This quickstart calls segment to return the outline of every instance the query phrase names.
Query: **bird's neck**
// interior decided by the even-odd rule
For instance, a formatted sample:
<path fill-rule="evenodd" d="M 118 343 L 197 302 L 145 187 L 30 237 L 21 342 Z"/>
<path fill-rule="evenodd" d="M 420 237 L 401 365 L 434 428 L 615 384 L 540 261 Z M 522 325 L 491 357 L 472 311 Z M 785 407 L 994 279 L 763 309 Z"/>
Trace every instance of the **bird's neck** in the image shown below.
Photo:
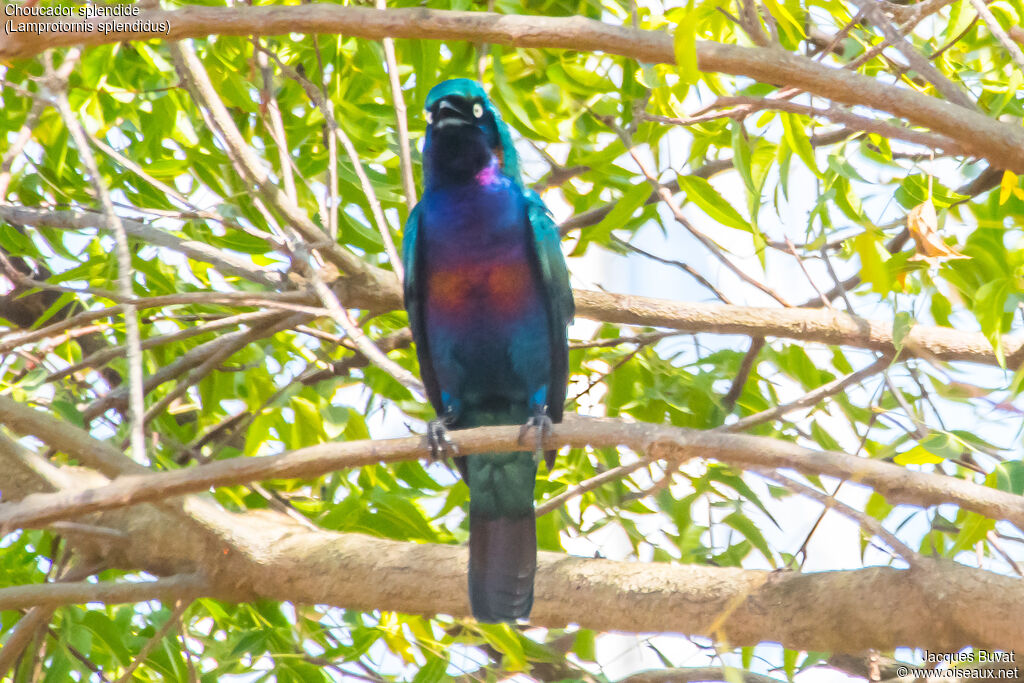
<path fill-rule="evenodd" d="M 459 186 L 486 185 L 499 182 L 502 174 L 500 160 L 491 149 L 473 136 L 457 137 L 448 134 L 436 138 L 424 151 L 424 179 L 426 188 L 439 188 L 447 186 Z"/>

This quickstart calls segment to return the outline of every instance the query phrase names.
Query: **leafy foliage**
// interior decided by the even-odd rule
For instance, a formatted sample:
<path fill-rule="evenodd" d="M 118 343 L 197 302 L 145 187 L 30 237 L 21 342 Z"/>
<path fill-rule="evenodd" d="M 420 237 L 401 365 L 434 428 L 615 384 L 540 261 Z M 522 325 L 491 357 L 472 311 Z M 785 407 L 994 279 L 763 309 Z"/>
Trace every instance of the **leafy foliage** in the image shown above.
<path fill-rule="evenodd" d="M 527 173 L 568 227 L 565 244 L 580 287 L 601 262 L 680 284 L 686 298 L 718 298 L 751 305 L 828 305 L 893 322 L 899 340 L 916 324 L 982 331 L 1000 355 L 1000 341 L 1019 326 L 1024 290 L 1024 187 L 1017 175 L 819 115 L 819 99 L 788 92 L 801 111 L 771 108 L 782 88 L 698 69 L 696 41 L 748 45 L 767 38 L 787 50 L 937 97 L 936 86 L 888 50 L 870 53 L 885 38 L 842 1 L 767 0 L 752 24 L 741 3 L 692 2 L 672 9 L 653 3 L 498 0 L 494 12 L 586 17 L 674 33 L 678 65 L 645 65 L 611 54 L 423 40 L 394 41 L 417 178 L 424 98 L 431 85 L 447 77 L 479 76 L 516 134 Z M 45 61 L 77 60 L 65 86 L 72 110 L 86 130 L 119 215 L 150 230 L 133 234 L 131 285 L 140 307 L 147 406 L 162 405 L 146 426 L 151 467 L 166 470 L 343 440 L 396 435 L 432 416 L 428 406 L 387 372 L 365 361 L 326 314 L 276 327 L 272 315 L 291 304 L 260 279 L 278 273 L 281 291 L 303 292 L 309 282 L 293 271 L 296 237 L 281 212 L 247 182 L 177 71 L 168 45 L 153 40 L 60 51 L 5 66 L 0 138 L 12 152 L 0 170 L 0 248 L 11 289 L 1 300 L 0 379 L 3 394 L 52 413 L 115 445 L 127 439 L 125 324 L 120 315 L 82 315 L 116 306 L 117 257 L 81 156 L 42 81 Z M 521 671 L 542 679 L 610 680 L 624 672 L 599 651 L 604 635 L 583 629 L 519 630 L 458 619 L 274 603 L 230 604 L 204 599 L 185 605 L 66 606 L 58 609 L 10 674 L 16 681 L 119 676 L 142 655 L 133 680 L 226 680 L 253 672 L 276 681 L 497 679 Z M 344 249 L 385 271 L 393 267 L 352 159 L 332 144 L 323 112 L 277 59 L 321 87 L 364 166 L 394 242 L 407 213 L 393 99 L 382 44 L 358 37 L 293 35 L 255 38 L 216 36 L 194 41 L 194 49 L 244 141 L 296 206 Z M 778 569 L 829 568 L 827 552 L 787 489 L 713 462 L 652 465 L 585 492 L 537 521 L 541 549 L 653 561 Z M 749 359 L 747 338 L 660 334 L 653 328 L 581 323 L 573 329 L 570 410 L 696 429 L 713 429 L 792 400 L 874 361 L 867 350 L 772 339 Z M 1001 355 L 1006 372 L 911 359 L 806 409 L 754 426 L 750 433 L 943 473 L 1021 494 L 1019 372 Z M 465 543 L 467 488 L 440 464 L 407 463 L 337 472 L 314 481 L 280 480 L 217 489 L 216 500 L 228 510 L 287 509 L 321 528 L 413 542 Z M 1021 123 L 1023 74 L 967 0 L 957 0 L 915 26 L 906 39 L 990 117 Z M 952 558 L 976 552 L 1000 572 L 1005 551 L 1021 559 L 1018 533 L 970 511 L 895 507 L 876 494 L 846 499 L 925 554 Z M 68 566 L 68 549 L 55 530 L 21 530 L 0 539 L 0 587 L 54 581 Z M 552 497 L 639 457 L 625 450 L 585 448 L 562 453 L 554 471 L 537 481 L 538 501 Z M 402 311 L 360 311 L 357 325 L 407 371 L 417 370 Z M 724 653 L 725 662 L 791 679 L 824 658 L 770 647 Z M 966 258 L 927 258 L 907 230 L 906 214 L 927 203 L 936 211 L 933 239 Z M 702 246 L 652 194 L 652 186 L 629 153 L 631 147 L 674 195 L 686 222 L 708 238 Z M 1024 16 L 1021 0 L 1000 0 L 989 5 L 1007 30 Z M 898 563 L 862 537 L 857 553 L 864 564 Z M 687 646 L 676 640 L 656 665 L 679 666 Z M 22 614 L 2 612 L 0 642 L 13 636 Z M 682 298 L 638 276 L 638 293 Z M 430 0 L 432 9 L 478 10 L 475 4 Z M 138 578 L 137 573 L 105 568 L 99 580 Z M 202 362 L 246 333 L 212 368 Z M 207 245 L 221 255 L 216 263 L 186 246 Z M 732 275 L 733 266 L 766 287 L 757 290 Z M 17 207 L 37 209 L 40 220 L 4 211 Z M 683 279 L 680 260 L 705 284 Z M 40 328 L 50 332 L 23 342 L 18 335 Z M 894 131 L 904 122 L 871 114 Z M 831 495 L 835 482 L 810 481 Z"/>

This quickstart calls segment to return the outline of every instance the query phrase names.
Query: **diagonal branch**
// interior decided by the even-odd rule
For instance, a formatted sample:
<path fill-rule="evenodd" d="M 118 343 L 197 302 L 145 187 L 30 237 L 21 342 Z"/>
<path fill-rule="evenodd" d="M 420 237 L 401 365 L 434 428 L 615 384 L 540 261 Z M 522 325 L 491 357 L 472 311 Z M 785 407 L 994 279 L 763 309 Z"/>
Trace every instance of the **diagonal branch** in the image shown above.
<path fill-rule="evenodd" d="M 87 170 L 100 203 L 106 224 L 115 237 L 117 262 L 118 266 L 117 277 L 119 295 L 127 301 L 134 297 L 134 275 L 128 237 L 119 215 L 115 212 L 110 195 L 101 175 L 93 152 L 78 120 L 71 108 L 67 94 L 67 81 L 53 70 L 51 51 L 46 53 L 46 86 L 54 92 L 57 108 L 65 125 L 74 141 L 80 157 Z M 128 372 L 128 381 L 124 388 L 128 395 L 128 411 L 130 440 L 132 457 L 141 463 L 148 463 L 144 430 L 145 398 L 143 388 L 141 337 L 137 309 L 132 303 L 121 303 L 125 325 Z M 78 50 L 74 49 L 67 59 L 77 59 Z"/>
<path fill-rule="evenodd" d="M 121 218 L 121 223 L 128 235 L 157 246 L 177 251 L 194 260 L 209 263 L 226 275 L 234 275 L 270 287 L 282 287 L 286 281 L 280 273 L 260 267 L 215 247 L 201 242 L 181 238 L 137 220 Z M 93 228 L 106 231 L 110 229 L 106 223 L 102 213 L 83 210 L 53 210 L 0 204 L 0 219 L 21 225 L 47 227 L 65 230 L 80 230 Z"/>
<path fill-rule="evenodd" d="M 977 104 L 973 101 L 957 86 L 947 78 L 920 52 L 910 45 L 899 30 L 884 16 L 876 0 L 851 0 L 882 32 L 890 43 L 905 57 L 911 68 L 915 70 L 927 79 L 947 100 L 970 110 L 977 111 Z"/>
<path fill-rule="evenodd" d="M 1004 30 L 987 6 L 982 0 L 971 0 L 971 3 L 983 20 L 988 29 L 999 41 L 1002 45 L 1010 54 L 1014 62 L 1020 69 L 1024 70 L 1024 51 L 1022 51 L 1020 46 L 1016 44 Z"/>
<path fill-rule="evenodd" d="M 402 262 L 398 254 L 379 200 L 360 159 L 358 152 L 348 135 L 338 123 L 334 114 L 333 102 L 307 78 L 291 67 L 283 63 L 275 53 L 260 46 L 259 51 L 273 59 L 278 67 L 284 74 L 298 83 L 323 115 L 329 129 L 344 148 L 363 191 L 394 272 L 399 281 L 403 279 Z"/>
<path fill-rule="evenodd" d="M 371 267 L 356 255 L 342 248 L 328 238 L 303 210 L 294 203 L 271 179 L 261 161 L 245 141 L 223 103 L 216 92 L 202 64 L 192 49 L 183 43 L 172 43 L 170 48 L 176 67 L 201 111 L 207 118 L 212 129 L 218 133 L 232 162 L 247 181 L 254 185 L 267 200 L 287 221 L 298 232 L 311 243 L 320 246 L 330 261 L 349 276 L 370 281 L 378 280 L 384 271 Z M 258 30 L 253 32 L 266 35 L 267 31 Z"/>
<path fill-rule="evenodd" d="M 411 211 L 416 202 L 416 191 L 413 173 L 410 142 L 406 106 L 399 78 L 399 71 L 394 40 L 389 37 L 382 40 L 389 83 L 392 95 L 392 103 L 395 113 L 399 152 L 401 177 L 408 211 Z M 380 10 L 386 10 L 386 0 L 376 0 L 376 7 Z"/>
<path fill-rule="evenodd" d="M 806 475 L 825 475 L 867 486 L 885 496 L 890 503 L 906 503 L 921 506 L 951 503 L 994 519 L 1005 519 L 1024 528 L 1024 508 L 1016 495 L 963 480 L 930 473 L 911 471 L 894 464 L 828 451 L 817 451 L 769 438 L 691 430 L 662 425 L 623 422 L 615 419 L 578 418 L 556 426 L 545 447 L 625 446 L 648 455 L 648 460 L 661 459 L 681 462 L 702 457 L 742 468 L 791 469 Z M 203 491 L 211 487 L 242 484 L 264 479 L 313 478 L 340 469 L 425 457 L 427 451 L 423 438 L 410 437 L 398 439 L 328 443 L 276 455 L 223 460 L 184 470 L 119 477 L 108 484 L 84 490 L 32 495 L 17 503 L 0 503 L 0 529 L 42 525 L 58 519 Z M 90 449 L 94 440 L 76 427 L 37 417 L 35 421 L 8 417 L 15 413 L 34 412 L 0 396 L 0 421 L 43 440 L 50 430 L 79 434 L 76 440 L 61 436 L 61 445 L 75 445 L 69 454 Z M 490 453 L 516 446 L 518 427 L 489 427 L 451 432 L 461 454 Z"/>
<path fill-rule="evenodd" d="M 299 6 L 242 7 L 228 8 L 191 6 L 180 10 L 142 12 L 137 19 L 154 21 L 161 30 L 149 32 L 89 33 L 49 33 L 44 40 L 32 34 L 12 33 L 0 38 L 0 58 L 29 57 L 45 48 L 75 44 L 94 45 L 142 39 L 178 40 L 215 34 L 232 35 L 303 33 L 334 33 L 373 39 L 388 37 L 486 42 L 517 46 L 593 51 L 626 56 L 641 62 L 675 64 L 672 35 L 666 32 L 614 26 L 578 16 L 566 18 L 404 8 L 384 11 L 360 7 L 311 4 Z M 697 47 L 699 69 L 749 77 L 761 82 L 786 85 L 845 104 L 866 106 L 904 118 L 912 125 L 924 126 L 960 142 L 968 154 L 987 158 L 998 167 L 1024 174 L 1024 131 L 1012 124 L 996 121 L 978 112 L 859 74 L 839 70 L 775 48 L 749 47 L 702 42 Z"/>
<path fill-rule="evenodd" d="M 189 574 L 152 581 L 116 583 L 107 582 L 91 583 L 87 582 L 32 584 L 0 588 L 0 610 L 12 610 L 35 606 L 58 607 L 65 605 L 92 602 L 143 602 L 151 600 L 170 602 L 209 595 L 212 589 L 210 582 L 199 574 Z"/>
<path fill-rule="evenodd" d="M 532 625 L 561 628 L 570 623 L 599 630 L 678 632 L 727 640 L 735 647 L 773 640 L 793 649 L 850 652 L 906 645 L 953 652 L 966 645 L 1004 649 L 1024 647 L 1024 589 L 1018 579 L 926 557 L 910 571 L 879 567 L 805 574 L 663 563 L 614 562 L 540 552 Z M 131 535 L 129 542 L 93 544 L 84 547 L 116 565 L 180 579 L 199 573 L 210 582 L 199 594 L 227 601 L 264 599 L 339 606 L 348 609 L 387 609 L 419 614 L 469 615 L 465 587 L 466 549 L 453 546 L 405 542 L 309 529 L 268 510 L 239 514 L 215 512 L 199 498 L 186 497 L 180 505 L 203 524 L 181 524 L 161 507 L 142 506 L 102 514 L 103 521 Z M 0 479 L 0 496 L 42 489 L 38 477 L 7 461 L 8 452 L 0 447 L 0 467 L 15 476 Z M 77 598 L 82 601 L 150 599 L 147 589 L 92 583 L 92 592 Z M 65 432 L 74 455 L 106 446 L 46 416 L 49 428 Z M 463 447 L 479 436 L 515 440 L 517 427 L 454 433 Z M 581 426 L 591 432 L 624 426 L 613 421 L 586 421 Z M 422 454 L 418 440 L 406 439 L 404 446 Z M 220 532 L 214 540 L 202 534 L 211 525 Z M 175 588 L 165 598 L 172 601 L 184 597 Z M 795 454 L 796 461 L 817 457 L 811 452 Z M 388 451 L 398 442 L 376 442 Z M 882 609 L 864 610 L 865 603 L 882 605 Z M 0 414 L 7 415 L 7 403 L 0 399 Z M 869 469 L 886 463 L 861 461 Z"/>

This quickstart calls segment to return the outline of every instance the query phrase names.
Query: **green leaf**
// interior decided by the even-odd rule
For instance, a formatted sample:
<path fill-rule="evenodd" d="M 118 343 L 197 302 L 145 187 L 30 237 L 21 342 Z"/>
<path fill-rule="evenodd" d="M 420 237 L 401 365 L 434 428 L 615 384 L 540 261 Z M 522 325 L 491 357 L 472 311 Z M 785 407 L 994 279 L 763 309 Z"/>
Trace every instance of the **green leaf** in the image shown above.
<path fill-rule="evenodd" d="M 965 195 L 961 195 L 949 189 L 933 178 L 922 174 L 906 176 L 895 193 L 895 197 L 901 206 L 909 210 L 929 200 L 934 204 L 936 210 L 947 208 L 953 204 L 970 198 Z"/>
<path fill-rule="evenodd" d="M 623 228 L 637 210 L 643 206 L 652 193 L 652 186 L 644 180 L 630 187 L 609 212 L 598 224 L 587 231 L 594 234 L 593 239 L 601 239 L 613 230 Z"/>
<path fill-rule="evenodd" d="M 997 464 L 993 470 L 996 476 L 995 485 L 998 489 L 1011 492 L 1018 495 L 1024 495 L 1024 463 L 1017 460 L 1011 460 Z"/>
<path fill-rule="evenodd" d="M 910 313 L 906 312 L 898 312 L 894 318 L 893 329 L 893 344 L 898 355 L 903 347 L 904 340 L 916 323 L 916 321 Z"/>
<path fill-rule="evenodd" d="M 508 624 L 480 624 L 479 628 L 486 641 L 504 655 L 503 668 L 509 671 L 523 671 L 526 667 L 526 660 L 525 653 L 519 639 L 519 634 L 514 631 L 512 626 Z"/>
<path fill-rule="evenodd" d="M 922 439 L 918 445 L 906 452 L 896 456 L 893 460 L 898 464 L 903 465 L 914 464 L 918 465 L 925 464 L 937 464 L 949 459 L 957 459 L 961 457 L 965 449 L 964 443 L 951 434 L 943 432 L 932 432 Z"/>
<path fill-rule="evenodd" d="M 799 651 L 788 649 L 783 649 L 783 667 L 787 680 L 792 681 L 796 670 L 796 666 L 799 655 Z"/>
<path fill-rule="evenodd" d="M 895 507 L 888 503 L 882 495 L 876 492 L 872 492 L 864 509 L 865 513 L 874 518 L 880 521 L 884 521 Z"/>
<path fill-rule="evenodd" d="M 944 458 L 936 455 L 920 445 L 918 445 L 903 453 L 896 455 L 893 459 L 896 464 L 903 465 L 913 465 L 936 464 L 943 462 Z"/>
<path fill-rule="evenodd" d="M 697 23 L 694 19 L 694 12 L 689 12 L 680 19 L 674 34 L 674 52 L 677 66 L 681 80 L 684 84 L 691 85 L 697 82 L 700 76 L 696 48 Z"/>
<path fill-rule="evenodd" d="M 818 169 L 813 148 L 805 131 L 804 118 L 794 114 L 786 113 L 780 114 L 783 125 L 784 137 L 789 146 L 815 175 L 822 175 Z"/>
<path fill-rule="evenodd" d="M 879 236 L 872 231 L 865 231 L 852 239 L 852 245 L 854 252 L 860 256 L 861 266 L 860 274 L 864 281 L 870 283 L 874 292 L 883 295 L 887 294 L 892 290 L 893 280 L 886 265 L 891 256 L 881 243 Z"/>
<path fill-rule="evenodd" d="M 19 230 L 4 224 L 0 229 L 0 247 L 11 256 L 19 256 L 34 255 L 36 251 L 29 237 L 28 237 Z"/>
<path fill-rule="evenodd" d="M 723 522 L 737 531 L 756 548 L 757 548 L 774 568 L 776 565 L 774 557 L 763 535 L 755 524 L 746 516 L 738 512 L 734 512 L 724 518 Z"/>
<path fill-rule="evenodd" d="M 677 176 L 680 189 L 686 193 L 686 198 L 696 204 L 713 219 L 723 225 L 748 232 L 752 231 L 751 226 L 722 196 L 706 179 L 696 176 L 681 176 Z"/>
<path fill-rule="evenodd" d="M 730 123 L 731 139 L 731 145 L 733 152 L 733 164 L 751 194 L 756 193 L 758 188 L 755 184 L 751 170 L 751 148 L 741 121 L 734 121 Z"/>
<path fill-rule="evenodd" d="M 985 537 L 987 533 L 995 528 L 995 521 L 971 511 L 965 511 L 965 518 L 955 542 L 947 555 L 954 558 L 957 553 L 971 548 Z"/>
<path fill-rule="evenodd" d="M 1001 341 L 1001 337 L 1012 315 L 1012 309 L 1007 311 L 1011 286 L 1011 282 L 1006 279 L 998 279 L 983 284 L 977 291 L 974 298 L 973 310 L 984 334 L 991 344 L 1000 366 L 1005 367 L 1005 359 Z"/>
<path fill-rule="evenodd" d="M 596 635 L 594 631 L 590 629 L 581 629 L 576 634 L 573 644 L 572 651 L 579 657 L 585 660 L 593 660 L 596 656 Z"/>
<path fill-rule="evenodd" d="M 443 657 L 429 657 L 427 662 L 417 673 L 412 679 L 413 683 L 439 683 L 444 680 L 447 680 L 446 674 L 448 663 Z"/>

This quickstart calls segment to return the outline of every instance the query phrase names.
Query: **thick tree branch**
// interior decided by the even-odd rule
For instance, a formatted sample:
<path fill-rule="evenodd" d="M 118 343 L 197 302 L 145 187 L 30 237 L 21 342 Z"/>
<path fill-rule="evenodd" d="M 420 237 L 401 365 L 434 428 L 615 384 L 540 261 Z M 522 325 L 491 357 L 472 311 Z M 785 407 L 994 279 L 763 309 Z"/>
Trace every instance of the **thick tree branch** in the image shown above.
<path fill-rule="evenodd" d="M 618 681 L 618 683 L 711 683 L 739 681 L 743 683 L 782 683 L 780 679 L 769 676 L 727 667 L 693 667 L 652 670 L 631 675 Z"/>
<path fill-rule="evenodd" d="M 849 652 L 906 645 L 952 651 L 967 645 L 1007 649 L 1024 647 L 1024 626 L 1018 616 L 1024 607 L 1024 586 L 1016 579 L 927 558 L 916 569 L 904 571 L 881 567 L 810 574 L 576 558 L 542 551 L 539 556 L 532 624 L 559 628 L 571 623 L 600 630 L 677 632 L 714 637 L 738 646 L 776 640 L 791 648 Z M 392 609 L 411 613 L 469 615 L 464 585 L 466 550 L 460 547 L 398 542 L 359 535 L 313 531 L 263 515 L 237 515 L 236 545 L 219 556 L 198 555 L 188 558 L 197 568 L 217 564 L 245 594 L 217 585 L 211 590 L 187 587 L 199 593 L 227 600 L 260 598 L 358 609 Z M 158 595 L 123 594 L 120 587 L 95 586 L 81 601 L 150 599 Z M 183 588 L 167 586 L 168 599 L 182 598 Z M 884 606 L 876 610 L 864 610 L 864 603 Z M 970 603 L 971 611 L 957 608 Z"/>
<path fill-rule="evenodd" d="M 796 308 L 782 309 L 761 308 L 711 303 L 686 302 L 575 289 L 576 312 L 579 317 L 610 323 L 662 327 L 690 333 L 740 334 L 754 337 L 765 336 L 870 349 L 889 355 L 895 355 L 891 323 L 861 318 L 837 311 Z M 904 339 L 901 357 L 916 357 L 937 361 L 962 361 L 993 365 L 1000 364 L 984 334 L 916 324 Z M 346 305 L 379 312 L 400 309 L 402 305 L 400 290 L 392 274 L 370 266 L 367 270 L 382 274 L 383 279 L 341 278 L 331 286 Z M 320 302 L 310 293 L 295 292 L 254 294 L 238 292 L 216 294 L 218 303 L 234 302 L 246 306 L 260 305 L 259 298 L 284 302 L 292 306 L 315 305 Z M 72 321 L 62 321 L 42 330 L 29 332 L 18 338 L 0 343 L 0 352 L 68 329 Z M 1012 336 L 1001 339 L 1007 367 L 1016 370 L 1024 359 L 1024 337 Z M 191 300 L 186 294 L 132 300 L 140 308 L 185 303 Z M 75 319 L 77 323 L 85 323 L 107 315 L 101 312 L 86 312 Z"/>
<path fill-rule="evenodd" d="M 33 33 L 13 33 L 0 38 L 0 58 L 25 58 L 39 53 L 42 49 L 75 44 L 94 45 L 131 40 L 160 39 L 173 41 L 212 34 L 233 35 L 304 33 L 331 33 L 375 39 L 388 37 L 453 40 L 601 52 L 626 56 L 648 63 L 676 63 L 670 33 L 619 27 L 580 17 L 563 18 L 419 9 L 378 9 L 314 4 L 299 6 L 217 8 L 192 6 L 182 10 L 143 12 L 138 18 L 166 25 L 167 31 L 103 33 L 46 33 L 45 40 Z M 987 158 L 1000 167 L 1024 174 L 1024 131 L 1012 124 L 998 122 L 978 112 L 861 75 L 838 70 L 775 48 L 751 48 L 704 42 L 697 47 L 700 70 L 746 76 L 762 82 L 791 86 L 841 103 L 862 106 L 888 112 L 959 141 L 967 153 Z"/>
<path fill-rule="evenodd" d="M 570 622 L 598 630 L 667 631 L 714 637 L 736 646 L 776 640 L 792 648 L 852 652 L 905 645 L 951 651 L 967 645 L 1007 649 L 1024 647 L 1024 586 L 1019 580 L 924 557 L 911 571 L 882 568 L 803 574 L 699 566 L 593 560 L 543 552 L 539 556 L 533 624 L 558 628 Z M 165 575 L 200 574 L 210 587 L 201 594 L 229 601 L 268 599 L 360 609 L 393 609 L 412 613 L 469 615 L 465 589 L 465 548 L 393 541 L 358 535 L 311 530 L 277 513 L 262 511 L 231 515 L 190 496 L 181 504 L 201 525 L 179 524 L 171 508 L 141 506 L 101 514 L 102 523 L 130 534 L 130 542 L 71 538 L 88 555 L 97 555 L 115 566 Z M 0 447 L 0 466 L 9 476 L 0 481 L 0 493 L 6 499 L 45 489 L 48 484 L 9 451 Z M 78 431 L 46 416 L 35 425 L 59 434 L 73 454 L 104 446 Z M 516 427 L 453 433 L 463 450 L 517 437 Z M 97 586 L 81 598 L 34 593 L 41 601 L 147 599 L 157 596 L 123 594 L 120 586 Z M 393 455 L 396 447 L 421 454 L 419 439 L 381 441 L 377 457 Z M 593 434 L 624 427 L 614 421 L 585 421 L 580 425 Z M 798 462 L 823 456 L 781 443 Z M 870 480 L 873 466 L 894 466 L 863 460 Z M 167 598 L 181 598 L 181 590 L 173 589 Z M 0 414 L 7 415 L 8 399 L 4 399 Z M 865 611 L 867 602 L 884 608 Z M 721 451 L 722 440 L 707 446 Z M 201 533 L 204 529 L 216 531 L 213 538 Z M 87 472 L 68 470 L 68 477 Z"/>
<path fill-rule="evenodd" d="M 576 418 L 556 426 L 546 447 L 626 446 L 653 459 L 665 459 L 681 462 L 698 457 L 730 464 L 740 468 L 791 469 L 807 475 L 825 475 L 867 486 L 885 496 L 890 503 L 906 503 L 922 506 L 951 503 L 994 519 L 1006 519 L 1024 529 L 1024 507 L 1019 496 L 956 478 L 909 470 L 889 463 L 828 451 L 815 451 L 770 438 L 690 430 L 667 426 L 602 419 Z M 208 490 L 216 486 L 237 485 L 270 478 L 313 478 L 339 469 L 425 457 L 427 452 L 423 438 L 412 438 L 326 443 L 278 455 L 222 460 L 191 469 L 120 477 L 111 483 L 90 489 L 31 496 L 17 503 L 0 503 L 0 529 L 8 530 L 22 526 L 39 526 L 58 519 Z M 53 446 L 73 446 L 69 455 L 91 450 L 96 442 L 79 429 L 47 417 L 25 415 L 34 411 L 0 396 L 0 422 L 23 434 L 30 434 Z M 519 437 L 518 427 L 490 427 L 452 432 L 452 438 L 463 455 L 513 449 Z"/>
<path fill-rule="evenodd" d="M 574 293 L 579 317 L 613 323 L 665 327 L 686 332 L 708 332 L 754 336 L 769 336 L 872 349 L 888 355 L 895 353 L 891 323 L 860 318 L 842 312 L 825 310 L 759 308 L 710 303 L 682 302 L 577 289 Z M 903 355 L 943 361 L 965 361 L 995 365 L 999 364 L 989 343 L 981 333 L 965 332 L 949 328 L 915 325 L 904 339 Z M 1024 357 L 1024 338 L 1012 337 L 1002 340 L 1008 367 L 1018 368 Z"/>

